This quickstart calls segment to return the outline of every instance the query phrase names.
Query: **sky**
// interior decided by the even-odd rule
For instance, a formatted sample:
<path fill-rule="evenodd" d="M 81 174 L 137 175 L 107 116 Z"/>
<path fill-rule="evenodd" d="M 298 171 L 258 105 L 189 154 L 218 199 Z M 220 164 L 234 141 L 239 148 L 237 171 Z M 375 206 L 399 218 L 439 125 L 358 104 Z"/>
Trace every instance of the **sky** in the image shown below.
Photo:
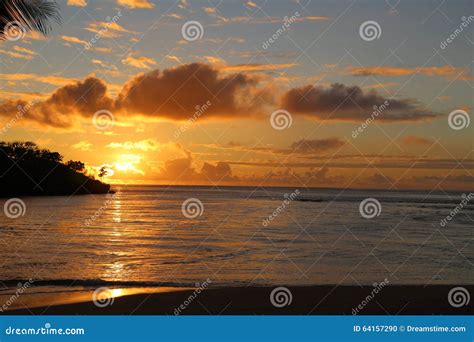
<path fill-rule="evenodd" d="M 62 24 L 53 24 L 49 36 L 15 30 L 0 46 L 0 141 L 34 141 L 42 147 L 60 152 L 68 160 L 82 160 L 92 175 L 104 165 L 109 171 L 106 182 L 148 184 L 284 186 L 350 188 L 472 190 L 474 177 L 472 114 L 473 102 L 473 7 L 471 1 L 319 1 L 315 0 L 273 1 L 251 1 L 59 0 Z"/>

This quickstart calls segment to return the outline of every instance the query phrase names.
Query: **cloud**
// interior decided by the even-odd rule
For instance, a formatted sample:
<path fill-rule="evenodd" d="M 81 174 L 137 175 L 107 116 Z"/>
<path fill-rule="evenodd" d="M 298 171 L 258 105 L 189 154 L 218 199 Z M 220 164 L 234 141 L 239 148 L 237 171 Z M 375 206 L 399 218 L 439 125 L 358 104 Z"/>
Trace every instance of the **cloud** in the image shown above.
<path fill-rule="evenodd" d="M 14 49 L 15 50 L 19 52 L 24 53 L 31 55 L 36 55 L 37 53 L 29 49 L 19 46 L 15 46 Z"/>
<path fill-rule="evenodd" d="M 325 139 L 302 139 L 291 144 L 291 150 L 297 153 L 302 153 L 304 154 L 309 153 L 317 153 L 324 152 L 342 147 L 345 143 L 344 141 L 338 138 L 329 138 Z"/>
<path fill-rule="evenodd" d="M 87 45 L 87 42 L 79 38 L 72 36 L 68 36 L 64 35 L 60 37 L 62 38 L 61 39 L 68 42 L 84 45 L 84 46 Z"/>
<path fill-rule="evenodd" d="M 106 94 L 107 88 L 104 82 L 94 77 L 90 77 L 82 81 L 67 85 L 56 90 L 45 100 L 32 105 L 23 100 L 11 100 L 0 103 L 0 116 L 9 116 L 18 111 L 18 107 L 27 108 L 23 116 L 25 119 L 49 126 L 60 128 L 68 128 L 74 125 L 75 116 L 91 117 L 95 112 L 102 109 L 112 108 L 113 102 Z"/>
<path fill-rule="evenodd" d="M 219 162 L 215 165 L 205 162 L 202 167 L 200 174 L 212 182 L 231 181 L 236 178 L 232 176 L 232 172 L 231 168 L 229 164 L 224 162 Z"/>
<path fill-rule="evenodd" d="M 128 81 L 118 93 L 117 98 L 113 99 L 108 95 L 106 83 L 92 75 L 82 81 L 75 81 L 63 86 L 55 91 L 45 100 L 38 102 L 30 107 L 24 118 L 44 125 L 61 128 L 72 128 L 79 117 L 91 118 L 96 111 L 105 109 L 113 112 L 116 119 L 139 115 L 157 118 L 164 118 L 174 120 L 185 120 L 191 118 L 196 112 L 196 106 L 202 106 L 209 103 L 201 114 L 204 117 L 235 117 L 250 116 L 260 111 L 260 102 L 256 100 L 257 96 L 262 94 L 257 90 L 258 79 L 242 73 L 232 74 L 225 74 L 211 66 L 201 63 L 193 63 L 161 71 L 157 70 L 139 74 Z M 24 106 L 28 103 L 23 100 L 11 100 L 0 103 L 0 116 L 11 116 L 16 114 L 18 106 Z M 33 75 L 27 74 L 10 75 L 0 74 L 0 78 L 6 78 L 11 80 L 28 79 Z M 38 81 L 63 83 L 65 79 L 46 77 Z"/>
<path fill-rule="evenodd" d="M 287 63 L 285 64 L 245 64 L 231 65 L 223 66 L 221 69 L 228 72 L 244 72 L 263 71 L 267 71 L 285 69 L 289 69 L 294 67 L 298 65 L 297 64 L 291 63 Z"/>
<path fill-rule="evenodd" d="M 316 21 L 326 21 L 331 19 L 330 17 L 324 16 L 306 16 L 297 20 L 301 20 Z"/>
<path fill-rule="evenodd" d="M 433 141 L 429 139 L 423 137 L 415 136 L 407 136 L 402 139 L 402 142 L 407 145 L 432 145 L 433 143 Z"/>
<path fill-rule="evenodd" d="M 408 76 L 416 74 L 420 74 L 428 76 L 441 76 L 446 77 L 455 76 L 461 74 L 466 71 L 464 68 L 453 67 L 448 65 L 437 67 L 403 67 L 381 66 L 373 67 L 375 66 L 361 67 L 350 67 L 348 72 L 352 75 L 357 76 L 371 76 L 369 75 L 380 76 L 393 77 Z"/>
<path fill-rule="evenodd" d="M 215 165 L 208 162 L 204 162 L 200 170 L 195 167 L 193 158 L 190 152 L 186 151 L 187 155 L 186 157 L 166 161 L 164 165 L 156 175 L 155 180 L 164 181 L 174 184 L 185 183 L 190 184 L 215 184 L 238 181 L 237 177 L 233 176 L 231 168 L 229 164 L 225 162 L 217 162 Z"/>
<path fill-rule="evenodd" d="M 34 58 L 32 55 L 28 54 L 24 54 L 17 52 L 9 50 L 0 50 L 0 54 L 3 54 L 13 58 L 17 58 L 30 60 Z"/>
<path fill-rule="evenodd" d="M 129 54 L 126 59 L 122 59 L 122 64 L 133 66 L 133 67 L 141 69 L 151 69 L 152 66 L 157 64 L 156 63 L 153 59 L 143 56 L 135 57 L 131 54 Z"/>
<path fill-rule="evenodd" d="M 251 8 L 256 8 L 258 7 L 256 3 L 252 1 L 248 1 L 246 2 L 246 6 L 247 6 Z"/>
<path fill-rule="evenodd" d="M 81 151 L 87 151 L 91 150 L 91 149 L 93 145 L 88 141 L 81 141 L 77 143 L 72 145 L 72 147 Z"/>
<path fill-rule="evenodd" d="M 117 102 L 120 109 L 130 112 L 149 116 L 164 117 L 177 120 L 189 119 L 196 112 L 196 106 L 211 102 L 202 117 L 221 116 L 228 117 L 234 116 L 250 115 L 257 105 L 254 101 L 258 81 L 254 78 L 243 73 L 224 75 L 217 69 L 202 63 L 193 63 L 162 71 L 155 70 L 145 74 L 140 74 L 128 82 L 120 94 Z"/>
<path fill-rule="evenodd" d="M 13 58 L 18 58 L 30 60 L 34 58 L 34 56 L 38 54 L 37 53 L 31 50 L 17 45 L 13 47 L 13 50 L 0 50 L 0 53 L 3 54 L 7 55 Z"/>
<path fill-rule="evenodd" d="M 0 74 L 0 79 L 15 80 L 31 80 L 63 86 L 51 94 L 46 100 L 40 101 L 30 108 L 25 118 L 36 122 L 55 127 L 68 128 L 73 126 L 79 117 L 91 118 L 96 111 L 104 109 L 112 111 L 118 121 L 135 116 L 147 117 L 155 119 L 187 120 L 193 117 L 199 109 L 201 119 L 216 118 L 264 118 L 264 114 L 269 112 L 269 105 L 274 105 L 275 89 L 264 82 L 262 75 L 245 72 L 231 73 L 223 70 L 223 66 L 215 66 L 203 63 L 192 63 L 162 70 L 154 70 L 134 76 L 121 87 L 110 85 L 108 90 L 105 82 L 92 75 L 81 81 L 52 76 L 41 76 L 30 74 Z M 327 88 L 308 86 L 289 90 L 280 97 L 281 107 L 288 110 L 293 115 L 300 115 L 321 120 L 364 121 L 373 115 L 373 106 L 385 106 L 378 114 L 376 119 L 382 122 L 395 122 L 429 120 L 438 117 L 435 113 L 425 110 L 413 99 L 388 99 L 374 91 L 366 92 L 356 86 L 349 87 L 342 84 L 335 84 Z M 17 105 L 24 105 L 25 101 L 11 100 L 1 103 L 0 116 L 14 115 Z M 321 140 L 303 140 L 298 148 L 302 148 L 303 143 L 310 146 L 325 146 Z M 132 57 L 144 63 L 141 67 L 149 66 L 151 62 Z M 326 142 L 331 146 L 338 141 Z M 118 94 L 113 99 L 110 94 Z M 101 61 L 95 60 L 99 66 Z"/>
<path fill-rule="evenodd" d="M 76 80 L 69 78 L 57 76 L 46 76 L 35 74 L 26 74 L 18 73 L 16 74 L 0 74 L 0 79 L 8 81 L 14 81 L 12 82 L 23 81 L 31 81 L 49 84 L 57 86 L 65 86 Z"/>
<path fill-rule="evenodd" d="M 149 151 L 155 151 L 159 149 L 160 145 L 158 142 L 152 139 L 145 139 L 137 142 L 133 142 L 129 141 L 120 143 L 116 142 L 109 143 L 106 147 L 116 149 L 134 150 Z"/>
<path fill-rule="evenodd" d="M 202 8 L 205 13 L 208 14 L 215 14 L 217 11 L 218 10 L 214 7 L 204 7 Z"/>
<path fill-rule="evenodd" d="M 122 33 L 128 33 L 132 34 L 136 32 L 134 32 L 126 29 L 122 26 L 116 22 L 112 21 L 108 22 L 94 22 L 89 24 L 85 29 L 86 30 L 97 34 L 101 37 L 109 38 L 113 38 L 120 37 Z"/>
<path fill-rule="evenodd" d="M 374 110 L 374 106 L 380 106 L 385 105 L 384 110 L 377 115 L 377 120 L 388 122 L 401 121 L 417 121 L 433 119 L 437 117 L 437 114 L 427 110 L 422 109 L 415 99 L 394 99 L 386 98 L 379 94 L 375 91 L 365 92 L 358 86 L 348 86 L 336 83 L 326 88 L 309 85 L 298 88 L 293 88 L 284 94 L 281 101 L 281 106 L 293 114 L 306 116 L 312 118 L 323 120 L 356 121 L 364 121 L 370 117 Z"/>
<path fill-rule="evenodd" d="M 117 0 L 117 3 L 122 6 L 124 6 L 135 9 L 151 9 L 155 7 L 155 5 L 148 0 Z"/>
<path fill-rule="evenodd" d="M 72 6 L 81 7 L 85 7 L 87 5 L 87 1 L 85 0 L 67 0 L 67 5 Z"/>

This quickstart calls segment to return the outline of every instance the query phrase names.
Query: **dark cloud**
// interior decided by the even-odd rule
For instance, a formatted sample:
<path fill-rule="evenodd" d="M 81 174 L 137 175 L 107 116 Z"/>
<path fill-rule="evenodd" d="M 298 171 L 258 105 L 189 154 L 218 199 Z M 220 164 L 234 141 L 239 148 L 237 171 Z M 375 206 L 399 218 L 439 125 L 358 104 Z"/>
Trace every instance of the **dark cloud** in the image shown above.
<path fill-rule="evenodd" d="M 200 184 L 213 183 L 218 184 L 223 182 L 238 181 L 237 177 L 233 176 L 231 168 L 229 164 L 225 162 L 218 162 L 214 165 L 208 162 L 204 162 L 200 171 L 193 166 L 194 160 L 191 153 L 188 151 L 184 152 L 188 155 L 185 157 L 166 161 L 163 167 L 158 171 L 157 180 L 163 180 L 175 183 L 189 183 Z"/>
<path fill-rule="evenodd" d="M 175 68 L 162 71 L 157 70 L 135 77 L 126 84 L 117 99 L 117 108 L 132 113 L 137 113 L 152 116 L 162 116 L 172 119 L 189 119 L 196 111 L 196 106 L 201 106 L 209 102 L 208 108 L 204 110 L 203 116 L 227 116 L 244 115 L 253 108 L 248 105 L 253 103 L 256 93 L 257 79 L 242 73 L 224 75 L 217 69 L 202 63 L 193 63 Z"/>
<path fill-rule="evenodd" d="M 329 138 L 325 139 L 302 139 L 291 144 L 291 150 L 297 153 L 301 153 L 305 154 L 316 153 L 324 152 L 342 147 L 345 143 L 344 141 L 338 138 Z"/>
<path fill-rule="evenodd" d="M 434 142 L 431 140 L 423 137 L 417 136 L 405 136 L 402 140 L 403 143 L 407 145 L 432 145 Z"/>
<path fill-rule="evenodd" d="M 229 181 L 234 179 L 235 177 L 232 176 L 232 172 L 231 168 L 229 164 L 224 162 L 219 162 L 215 165 L 210 164 L 206 162 L 202 165 L 201 174 L 211 181 L 215 182 L 224 181 Z"/>
<path fill-rule="evenodd" d="M 418 103 L 412 99 L 392 99 L 386 98 L 375 91 L 365 92 L 358 86 L 348 86 L 341 84 L 334 84 L 327 88 L 317 87 L 310 85 L 298 88 L 294 88 L 285 93 L 282 98 L 281 104 L 283 108 L 289 111 L 293 114 L 299 114 L 323 120 L 358 121 L 364 121 L 372 116 L 376 108 L 380 112 L 377 116 L 377 120 L 384 121 L 418 121 L 432 119 L 438 116 L 435 113 L 422 109 Z M 379 106 L 384 106 L 383 111 Z"/>
<path fill-rule="evenodd" d="M 21 100 L 12 100 L 4 102 L 0 104 L 0 116 L 10 116 L 14 113 L 19 117 L 49 126 L 61 128 L 67 128 L 73 125 L 75 116 L 92 117 L 95 112 L 102 109 L 110 110 L 113 109 L 113 100 L 107 96 L 107 87 L 104 82 L 94 77 L 90 77 L 82 81 L 62 87 L 53 92 L 50 97 L 43 101 L 31 103 Z"/>
<path fill-rule="evenodd" d="M 229 74 L 202 63 L 193 63 L 174 68 L 161 71 L 155 70 L 145 74 L 140 74 L 125 84 L 116 99 L 111 99 L 107 94 L 107 86 L 102 80 L 93 77 L 59 88 L 45 100 L 29 106 L 22 117 L 46 125 L 55 127 L 66 128 L 73 126 L 77 116 L 92 118 L 95 112 L 99 110 L 109 110 L 118 118 L 130 115 L 142 115 L 179 120 L 190 119 L 197 115 L 205 117 L 216 117 L 251 116 L 259 110 L 261 104 L 258 99 L 269 95 L 256 88 L 259 82 L 257 76 L 250 76 L 244 73 Z M 28 105 L 27 101 L 17 100 L 13 100 L 0 103 L 0 115 L 9 117 L 16 114 L 20 108 Z"/>
<path fill-rule="evenodd" d="M 128 116 L 138 115 L 175 120 L 185 120 L 199 117 L 206 118 L 221 118 L 264 117 L 263 107 L 274 102 L 275 94 L 271 87 L 263 88 L 260 81 L 262 76 L 242 71 L 230 74 L 216 66 L 200 63 L 193 63 L 161 71 L 157 70 L 135 76 L 125 84 L 114 100 L 107 95 L 107 86 L 103 81 L 93 76 L 58 89 L 46 99 L 30 106 L 22 117 L 29 120 L 53 127 L 67 128 L 74 125 L 78 117 L 92 118 L 97 110 L 110 110 L 118 120 Z M 357 86 L 348 87 L 342 84 L 335 84 L 328 88 L 309 86 L 289 90 L 282 97 L 282 106 L 293 114 L 329 120 L 364 121 L 372 115 L 375 106 L 386 105 L 376 120 L 384 121 L 415 121 L 431 119 L 438 116 L 434 113 L 423 110 L 415 100 L 407 99 L 387 99 L 374 91 L 365 93 Z M 20 100 L 11 100 L 0 103 L 0 116 L 10 117 L 18 112 L 18 108 L 26 106 L 27 102 Z M 303 145 L 312 145 L 310 141 Z M 297 148 L 304 148 L 302 143 Z M 314 149 L 325 149 L 321 146 Z"/>

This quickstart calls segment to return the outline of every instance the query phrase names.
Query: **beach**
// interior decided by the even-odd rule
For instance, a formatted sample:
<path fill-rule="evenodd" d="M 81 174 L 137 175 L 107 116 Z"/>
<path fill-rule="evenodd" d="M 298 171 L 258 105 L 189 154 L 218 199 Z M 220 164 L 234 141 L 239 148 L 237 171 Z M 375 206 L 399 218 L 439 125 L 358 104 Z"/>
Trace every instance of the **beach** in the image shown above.
<path fill-rule="evenodd" d="M 472 288 L 474 276 L 469 265 L 474 255 L 469 247 L 472 230 L 470 218 L 472 207 L 466 207 L 446 226 L 440 225 L 461 198 L 461 193 L 376 191 L 325 189 L 264 188 L 228 187 L 223 189 L 208 187 L 116 186 L 116 194 L 66 197 L 25 197 L 27 213 L 16 221 L 0 217 L 0 241 L 4 242 L 0 255 L 0 301 L 8 304 L 3 312 L 18 314 L 165 314 L 302 314 L 459 314 L 465 312 L 466 307 L 454 308 L 447 301 L 449 291 L 455 287 Z M 371 196 L 377 197 L 382 212 L 370 220 L 362 216 L 359 210 L 360 203 Z M 273 305 L 269 299 L 272 291 L 281 287 L 289 289 L 291 295 L 283 294 L 281 300 L 290 300 L 289 305 Z M 189 198 L 199 199 L 202 207 L 194 219 L 181 207 Z M 91 299 L 96 290 L 101 297 L 105 305 L 95 306 Z M 198 289 L 192 301 L 186 299 Z"/>
<path fill-rule="evenodd" d="M 289 287 L 292 299 L 288 305 L 277 307 L 270 302 L 271 294 L 275 287 L 239 287 L 207 289 L 197 294 L 195 289 L 169 289 L 163 292 L 139 293 L 116 297 L 112 300 L 102 302 L 98 307 L 92 300 L 92 293 L 89 293 L 89 300 L 69 304 L 34 307 L 6 311 L 2 314 L 17 315 L 355 315 L 461 315 L 472 314 L 472 308 L 465 306 L 456 308 L 448 303 L 448 293 L 453 286 L 441 285 L 433 286 L 388 286 L 380 290 L 371 300 L 369 296 L 374 290 L 374 286 L 311 286 Z M 463 286 L 472 293 L 474 285 Z"/>

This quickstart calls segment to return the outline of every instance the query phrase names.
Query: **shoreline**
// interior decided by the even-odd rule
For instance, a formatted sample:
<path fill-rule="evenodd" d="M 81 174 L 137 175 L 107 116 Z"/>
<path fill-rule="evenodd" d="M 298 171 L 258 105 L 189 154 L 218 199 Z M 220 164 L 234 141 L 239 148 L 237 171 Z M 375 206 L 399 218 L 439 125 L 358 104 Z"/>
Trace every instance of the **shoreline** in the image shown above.
<path fill-rule="evenodd" d="M 369 286 L 340 286 L 318 285 L 316 286 L 287 286 L 291 293 L 289 304 L 278 307 L 274 306 L 270 300 L 271 294 L 275 287 L 242 287 L 208 288 L 196 293 L 196 289 L 182 288 L 171 288 L 153 289 L 124 295 L 120 292 L 128 289 L 109 289 L 120 295 L 110 297 L 103 307 L 96 306 L 92 300 L 91 289 L 88 293 L 89 300 L 74 303 L 55 304 L 51 302 L 42 306 L 3 311 L 0 315 L 167 315 L 329 315 L 461 315 L 472 314 L 472 310 L 468 305 L 457 308 L 451 306 L 448 300 L 448 293 L 453 287 L 464 286 L 470 293 L 474 293 L 474 285 L 388 285 L 369 300 L 365 299 L 375 287 Z M 365 305 L 358 309 L 365 301 Z"/>

